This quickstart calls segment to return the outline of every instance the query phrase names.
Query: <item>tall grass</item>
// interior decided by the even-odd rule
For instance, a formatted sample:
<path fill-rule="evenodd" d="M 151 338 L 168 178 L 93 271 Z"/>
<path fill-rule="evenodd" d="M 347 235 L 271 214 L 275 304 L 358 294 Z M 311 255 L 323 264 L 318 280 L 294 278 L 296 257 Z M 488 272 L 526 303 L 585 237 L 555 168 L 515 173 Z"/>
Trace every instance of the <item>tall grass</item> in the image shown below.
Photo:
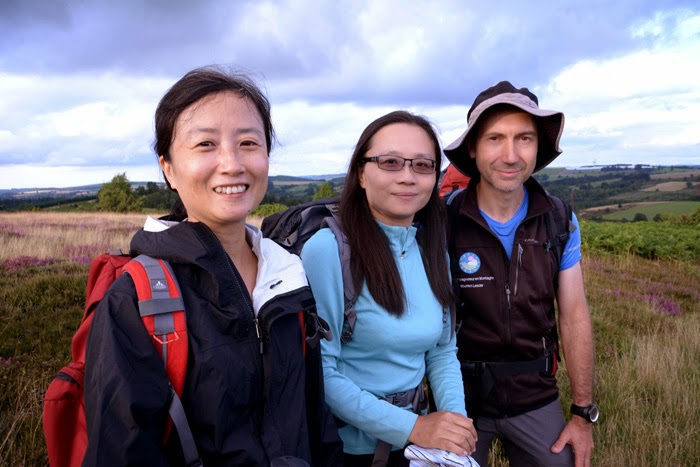
<path fill-rule="evenodd" d="M 588 297 L 591 308 L 596 342 L 596 397 L 602 409 L 601 421 L 596 428 L 596 465 L 662 465 L 689 466 L 700 465 L 700 305 L 700 264 L 696 261 L 656 261 L 626 255 L 610 257 L 589 256 L 584 259 Z"/>
<path fill-rule="evenodd" d="M 95 256 L 113 249 L 119 249 L 128 253 L 131 236 L 144 224 L 146 214 L 88 213 L 36 213 L 20 212 L 18 213 L 0 213 L 0 261 L 19 258 L 34 258 L 51 262 L 54 259 L 68 259 L 89 264 L 89 260 Z M 248 222 L 259 227 L 262 219 L 258 217 L 249 217 Z"/>
<path fill-rule="evenodd" d="M 599 252 L 583 230 L 585 251 L 583 261 L 585 283 L 594 326 L 596 353 L 595 397 L 603 413 L 594 431 L 596 447 L 592 463 L 597 466 L 700 466 L 700 312 L 700 265 L 696 259 L 647 259 L 628 253 L 610 253 L 611 249 Z M 41 421 L 43 395 L 51 379 L 70 358 L 70 340 L 81 319 L 88 265 L 74 251 L 83 251 L 92 256 L 112 247 L 128 249 L 129 239 L 144 220 L 144 215 L 87 214 L 33 214 L 0 214 L 0 390 L 0 466 L 30 466 L 47 464 Z M 565 408 L 570 404 L 570 394 L 565 363 L 558 375 Z M 493 465 L 504 466 L 508 464 L 495 452 Z"/>
<path fill-rule="evenodd" d="M 0 214 L 0 261 L 18 257 L 53 258 L 78 258 L 84 260 L 113 248 L 120 248 L 128 252 L 130 238 L 142 226 L 146 216 L 142 214 L 90 213 L 36 213 L 21 212 Z"/>

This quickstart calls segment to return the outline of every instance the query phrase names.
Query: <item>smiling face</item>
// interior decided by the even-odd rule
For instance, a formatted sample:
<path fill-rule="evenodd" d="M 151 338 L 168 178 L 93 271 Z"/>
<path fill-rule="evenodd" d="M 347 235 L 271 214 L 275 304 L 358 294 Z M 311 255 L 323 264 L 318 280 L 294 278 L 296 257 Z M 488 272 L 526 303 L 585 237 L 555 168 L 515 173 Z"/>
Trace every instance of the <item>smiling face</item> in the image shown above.
<path fill-rule="evenodd" d="M 269 160 L 263 123 L 259 113 L 250 101 L 231 91 L 226 91 L 208 95 L 186 108 L 177 119 L 168 162 L 161 154 L 160 165 L 172 188 L 176 190 L 187 210 L 189 221 L 204 223 L 215 231 L 220 227 L 227 227 L 233 224 L 244 224 L 247 216 L 262 200 L 267 188 L 268 166 Z"/>
<path fill-rule="evenodd" d="M 532 175 L 537 161 L 538 143 L 538 137 L 537 128 L 533 117 L 529 114 L 513 107 L 509 107 L 481 117 L 479 131 L 474 141 L 470 146 L 470 157 L 475 159 L 476 165 L 481 177 L 481 181 L 486 188 L 505 193 L 510 193 L 522 188 L 523 183 Z"/>
<path fill-rule="evenodd" d="M 369 207 L 374 217 L 385 225 L 410 226 L 416 213 L 427 205 L 436 182 L 436 174 L 419 174 L 414 172 L 407 162 L 400 171 L 381 170 L 376 162 L 367 162 L 359 169 L 359 183 L 365 191 Z M 436 156 L 433 142 L 425 131 L 417 125 L 405 123 L 396 123 L 388 125 L 377 131 L 372 138 L 365 156 L 370 157 L 385 155 L 393 155 L 407 159 L 422 158 L 436 160 Z"/>

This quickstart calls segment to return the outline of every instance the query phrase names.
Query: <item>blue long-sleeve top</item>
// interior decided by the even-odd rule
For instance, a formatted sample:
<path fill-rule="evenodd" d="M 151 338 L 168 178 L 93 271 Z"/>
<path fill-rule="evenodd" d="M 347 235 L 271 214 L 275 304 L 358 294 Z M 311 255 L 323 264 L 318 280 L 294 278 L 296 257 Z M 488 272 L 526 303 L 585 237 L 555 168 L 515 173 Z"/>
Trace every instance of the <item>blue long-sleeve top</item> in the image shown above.
<path fill-rule="evenodd" d="M 409 407 L 399 408 L 379 398 L 413 389 L 419 385 L 426 374 L 438 409 L 466 415 L 464 395 L 454 333 L 450 331 L 451 321 L 448 310 L 444 310 L 432 292 L 417 243 L 415 227 L 388 226 L 378 222 L 388 239 L 404 286 L 406 309 L 400 318 L 391 315 L 372 298 L 365 284 L 361 289 L 354 307 L 357 319 L 351 340 L 343 345 L 340 340 L 344 319 L 343 281 L 336 239 L 330 229 L 322 229 L 306 242 L 301 256 L 318 308 L 318 314 L 329 323 L 334 339 L 321 342 L 326 401 L 335 415 L 348 424 L 339 429 L 346 454 L 372 454 L 379 438 L 397 448 L 404 447 L 418 417 Z"/>

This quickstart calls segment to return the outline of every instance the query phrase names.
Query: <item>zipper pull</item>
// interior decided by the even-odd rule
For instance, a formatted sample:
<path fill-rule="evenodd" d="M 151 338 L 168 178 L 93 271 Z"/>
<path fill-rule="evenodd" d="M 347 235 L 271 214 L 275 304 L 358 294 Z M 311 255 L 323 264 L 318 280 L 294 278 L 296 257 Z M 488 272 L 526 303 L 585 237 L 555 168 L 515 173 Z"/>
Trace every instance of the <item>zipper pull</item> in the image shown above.
<path fill-rule="evenodd" d="M 263 342 L 261 336 L 260 328 L 258 319 L 254 317 L 254 321 L 256 336 L 258 340 L 259 344 L 259 350 L 260 354 L 263 354 Z"/>
<path fill-rule="evenodd" d="M 520 243 L 518 243 L 518 269 L 522 269 L 522 255 L 524 250 Z"/>
<path fill-rule="evenodd" d="M 522 255 L 524 250 L 523 249 L 520 243 L 518 243 L 518 251 L 517 264 L 516 271 L 515 284 L 514 293 L 513 291 L 514 296 L 517 296 L 519 281 L 519 272 L 522 268 Z"/>
<path fill-rule="evenodd" d="M 508 284 L 506 284 L 505 287 L 506 296 L 507 300 L 508 307 L 510 310 L 511 306 L 511 292 Z"/>

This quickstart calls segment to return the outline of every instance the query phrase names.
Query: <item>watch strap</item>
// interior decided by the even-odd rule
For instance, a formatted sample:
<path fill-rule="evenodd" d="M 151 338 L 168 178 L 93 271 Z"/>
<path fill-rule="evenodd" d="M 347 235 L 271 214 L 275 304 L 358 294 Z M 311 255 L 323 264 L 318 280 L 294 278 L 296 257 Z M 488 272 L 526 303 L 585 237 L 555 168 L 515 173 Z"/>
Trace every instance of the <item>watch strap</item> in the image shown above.
<path fill-rule="evenodd" d="M 593 403 L 588 406 L 579 406 L 572 403 L 570 409 L 571 414 L 579 416 L 583 418 L 590 423 L 594 423 L 598 420 L 599 414 L 598 408 L 597 404 Z"/>

